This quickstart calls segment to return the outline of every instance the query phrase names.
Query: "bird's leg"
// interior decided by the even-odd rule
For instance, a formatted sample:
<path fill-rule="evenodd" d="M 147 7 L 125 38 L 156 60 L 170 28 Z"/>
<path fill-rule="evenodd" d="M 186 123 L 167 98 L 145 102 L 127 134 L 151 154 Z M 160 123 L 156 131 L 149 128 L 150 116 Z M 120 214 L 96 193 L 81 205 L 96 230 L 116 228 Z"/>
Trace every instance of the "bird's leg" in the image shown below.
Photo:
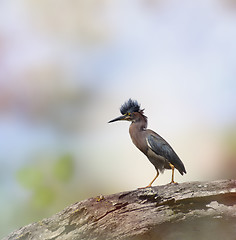
<path fill-rule="evenodd" d="M 173 166 L 170 162 L 169 164 L 172 170 L 172 176 L 170 184 L 172 184 L 172 183 L 176 184 L 177 182 L 174 181 L 174 168 L 175 170 L 174 164 Z"/>
<path fill-rule="evenodd" d="M 149 184 L 145 187 L 138 188 L 140 189 L 147 188 L 151 187 L 151 186 L 155 180 L 156 180 L 159 175 L 159 173 L 157 169 L 157 173 L 153 180 L 149 183 L 151 184 Z"/>

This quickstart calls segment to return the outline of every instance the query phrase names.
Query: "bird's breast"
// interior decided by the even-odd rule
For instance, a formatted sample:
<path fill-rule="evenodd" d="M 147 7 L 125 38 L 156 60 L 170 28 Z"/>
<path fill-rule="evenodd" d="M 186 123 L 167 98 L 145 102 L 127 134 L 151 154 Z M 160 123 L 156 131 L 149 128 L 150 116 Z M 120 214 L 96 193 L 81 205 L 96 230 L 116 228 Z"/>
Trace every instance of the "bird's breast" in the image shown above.
<path fill-rule="evenodd" d="M 148 147 L 146 141 L 145 130 L 139 131 L 132 131 L 132 129 L 130 126 L 130 131 L 129 131 L 131 139 L 132 139 L 132 141 L 136 147 L 146 155 L 147 153 Z"/>

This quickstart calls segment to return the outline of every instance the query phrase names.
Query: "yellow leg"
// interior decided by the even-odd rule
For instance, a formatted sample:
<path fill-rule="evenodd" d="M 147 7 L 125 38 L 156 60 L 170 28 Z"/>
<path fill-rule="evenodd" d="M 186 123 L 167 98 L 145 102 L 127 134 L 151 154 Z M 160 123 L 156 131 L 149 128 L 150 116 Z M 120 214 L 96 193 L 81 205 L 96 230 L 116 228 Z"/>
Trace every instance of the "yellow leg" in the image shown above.
<path fill-rule="evenodd" d="M 169 164 L 172 170 L 172 176 L 170 184 L 175 183 L 173 184 L 178 183 L 174 181 L 174 168 L 175 170 L 174 164 L 173 166 L 170 162 Z"/>
<path fill-rule="evenodd" d="M 159 175 L 159 173 L 157 169 L 157 173 L 153 180 L 149 183 L 151 184 L 149 184 L 145 187 L 141 187 L 140 189 L 147 188 L 151 187 L 151 186 L 155 180 L 156 180 Z"/>

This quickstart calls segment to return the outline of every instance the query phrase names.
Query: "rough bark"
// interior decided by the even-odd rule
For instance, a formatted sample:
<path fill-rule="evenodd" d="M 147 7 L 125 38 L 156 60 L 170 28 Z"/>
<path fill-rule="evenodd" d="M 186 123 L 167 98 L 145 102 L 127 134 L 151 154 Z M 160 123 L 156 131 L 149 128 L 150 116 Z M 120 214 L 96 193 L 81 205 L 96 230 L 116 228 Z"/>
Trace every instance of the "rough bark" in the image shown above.
<path fill-rule="evenodd" d="M 146 239 L 163 239 L 167 240 L 178 239 L 219 239 L 236 240 L 236 180 L 221 180 L 210 182 L 189 182 L 178 184 L 171 184 L 149 188 L 123 192 L 107 196 L 100 196 L 76 203 L 66 208 L 61 212 L 49 218 L 36 223 L 30 224 L 10 234 L 4 240 L 19 239 L 17 240 L 30 239 L 62 240 L 67 239 L 92 240 L 109 239 L 115 240 L 118 239 L 122 240 L 127 239 L 131 240 Z"/>

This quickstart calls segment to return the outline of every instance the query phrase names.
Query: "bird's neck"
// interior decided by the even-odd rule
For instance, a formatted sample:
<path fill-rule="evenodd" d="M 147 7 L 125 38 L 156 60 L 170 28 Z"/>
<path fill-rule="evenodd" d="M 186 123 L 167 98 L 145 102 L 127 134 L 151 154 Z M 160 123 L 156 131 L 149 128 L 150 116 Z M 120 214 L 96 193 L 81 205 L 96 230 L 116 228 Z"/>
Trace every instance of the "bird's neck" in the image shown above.
<path fill-rule="evenodd" d="M 142 114 L 138 113 L 140 114 L 137 114 L 135 119 L 132 122 L 130 126 L 131 129 L 129 130 L 133 129 L 134 130 L 135 128 L 135 131 L 145 131 L 147 127 L 147 117 Z"/>
<path fill-rule="evenodd" d="M 146 150 L 146 145 L 145 134 L 147 126 L 147 117 L 143 115 L 139 114 L 139 116 L 134 119 L 136 120 L 133 120 L 129 128 L 129 132 L 132 140 L 133 142 L 136 146 L 138 148 L 143 152 L 145 153 L 147 149 Z"/>

